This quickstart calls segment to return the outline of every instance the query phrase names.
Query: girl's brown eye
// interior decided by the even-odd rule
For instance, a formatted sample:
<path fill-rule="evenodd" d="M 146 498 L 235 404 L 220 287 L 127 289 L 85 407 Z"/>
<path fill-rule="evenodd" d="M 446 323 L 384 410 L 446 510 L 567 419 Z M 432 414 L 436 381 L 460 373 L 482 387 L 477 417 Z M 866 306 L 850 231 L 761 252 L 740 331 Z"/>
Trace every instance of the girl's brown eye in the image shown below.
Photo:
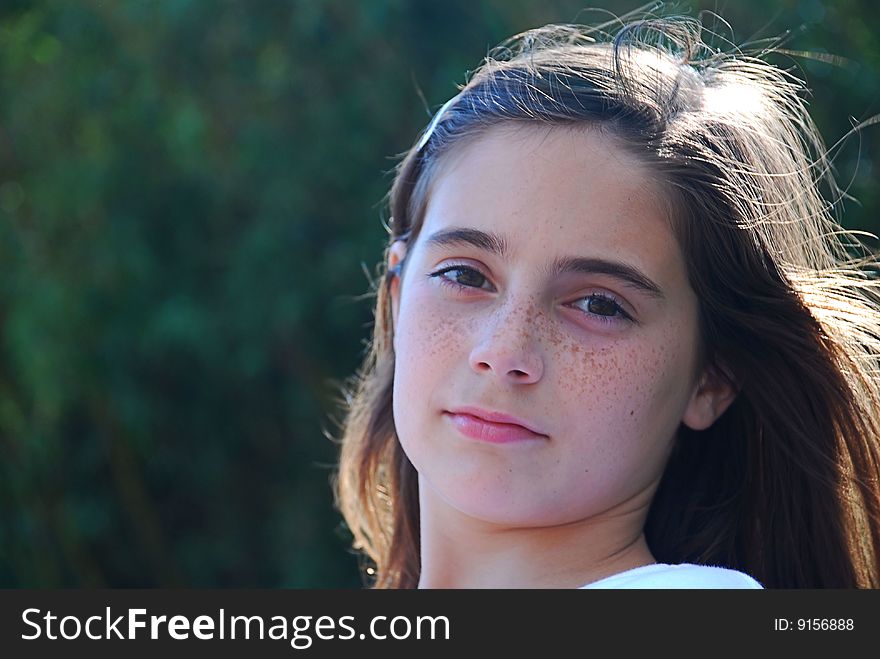
<path fill-rule="evenodd" d="M 633 323 L 636 321 L 624 309 L 622 305 L 609 294 L 597 292 L 589 295 L 578 300 L 576 304 L 571 305 L 580 310 L 585 316 L 599 322 L 609 325 Z"/>
<path fill-rule="evenodd" d="M 612 300 L 604 297 L 596 296 L 590 296 L 587 307 L 590 312 L 595 314 L 607 316 L 614 316 L 620 309 L 619 305 Z"/>
<path fill-rule="evenodd" d="M 458 268 L 452 271 L 460 273 L 456 280 L 457 282 L 467 286 L 480 287 L 481 283 L 486 280 L 481 274 L 468 268 Z"/>
<path fill-rule="evenodd" d="M 458 265 L 448 267 L 429 275 L 429 277 L 437 277 L 443 284 L 462 289 L 467 288 L 482 288 L 487 279 L 476 269 L 465 266 Z"/>

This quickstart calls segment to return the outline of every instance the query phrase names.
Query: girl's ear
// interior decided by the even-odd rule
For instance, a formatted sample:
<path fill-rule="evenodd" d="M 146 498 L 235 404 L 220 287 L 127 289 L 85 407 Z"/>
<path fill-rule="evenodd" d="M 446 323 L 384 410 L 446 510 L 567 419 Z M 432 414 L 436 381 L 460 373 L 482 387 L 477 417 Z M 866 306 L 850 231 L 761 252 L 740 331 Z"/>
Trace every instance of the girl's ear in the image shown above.
<path fill-rule="evenodd" d="M 397 327 L 398 319 L 399 302 L 402 264 L 407 252 L 407 243 L 402 240 L 396 240 L 390 247 L 388 251 L 387 266 L 389 273 L 389 290 L 391 298 L 393 322 L 393 327 Z"/>
<path fill-rule="evenodd" d="M 717 366 L 711 365 L 706 368 L 692 394 L 682 418 L 682 423 L 694 430 L 704 430 L 708 428 L 718 419 L 734 400 L 738 392 L 732 383 L 732 378 L 725 376 Z"/>

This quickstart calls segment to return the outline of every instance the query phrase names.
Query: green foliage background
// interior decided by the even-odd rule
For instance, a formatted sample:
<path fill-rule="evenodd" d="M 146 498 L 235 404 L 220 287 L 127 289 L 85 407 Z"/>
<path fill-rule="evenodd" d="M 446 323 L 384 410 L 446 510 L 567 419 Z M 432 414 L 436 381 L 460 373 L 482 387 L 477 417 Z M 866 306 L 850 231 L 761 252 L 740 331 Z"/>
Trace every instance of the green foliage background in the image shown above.
<path fill-rule="evenodd" d="M 345 0 L 234 2 L 171 0 L 0 2 L 0 448 L 0 587 L 170 586 L 359 587 L 357 562 L 332 502 L 329 479 L 335 455 L 336 384 L 358 367 L 372 318 L 365 270 L 372 272 L 383 246 L 381 204 L 395 160 L 464 76 L 503 37 L 543 23 L 599 20 L 582 2 Z M 853 122 L 880 111 L 880 26 L 868 0 L 752 1 L 720 7 L 737 43 L 797 29 L 787 48 L 847 58 L 836 65 L 813 58 L 777 59 L 786 66 L 801 67 L 814 91 L 812 109 L 829 144 L 846 134 Z M 876 128 L 869 128 L 847 142 L 836 160 L 839 178 L 862 204 L 847 204 L 846 225 L 877 232 Z M 636 8 L 636 3 L 608 2 L 601 6 L 618 14 Z M 689 7 L 717 9 L 715 1 Z"/>

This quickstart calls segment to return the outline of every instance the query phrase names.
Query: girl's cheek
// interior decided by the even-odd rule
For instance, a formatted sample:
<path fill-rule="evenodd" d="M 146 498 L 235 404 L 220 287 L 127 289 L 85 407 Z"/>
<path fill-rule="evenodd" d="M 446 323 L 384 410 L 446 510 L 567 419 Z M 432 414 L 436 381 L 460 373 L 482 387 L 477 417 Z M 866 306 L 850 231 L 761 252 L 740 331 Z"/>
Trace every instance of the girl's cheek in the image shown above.
<path fill-rule="evenodd" d="M 419 359 L 429 359 L 451 355 L 453 349 L 464 347 L 470 331 L 477 326 L 476 319 L 460 304 L 452 304 L 435 291 L 431 291 L 429 285 L 423 285 L 419 288 L 413 287 L 401 301 L 401 321 L 399 331 L 404 334 L 410 347 L 419 354 Z"/>
<path fill-rule="evenodd" d="M 640 347 L 637 354 L 626 360 L 626 380 L 630 382 L 628 388 L 631 393 L 632 408 L 630 412 L 630 419 L 635 426 L 632 430 L 640 435 L 671 435 L 678 427 L 680 418 L 690 394 L 690 372 L 692 360 L 686 328 L 671 328 L 657 336 L 657 340 Z"/>
<path fill-rule="evenodd" d="M 670 344 L 670 337 L 664 333 L 662 340 L 646 340 L 633 342 L 606 343 L 599 346 L 585 346 L 572 341 L 561 346 L 558 369 L 560 393 L 573 407 L 573 418 L 604 425 L 604 432 L 619 432 L 627 436 L 641 436 L 644 430 L 659 421 L 658 415 L 674 414 L 673 406 L 681 399 L 683 370 L 676 363 L 677 352 Z"/>

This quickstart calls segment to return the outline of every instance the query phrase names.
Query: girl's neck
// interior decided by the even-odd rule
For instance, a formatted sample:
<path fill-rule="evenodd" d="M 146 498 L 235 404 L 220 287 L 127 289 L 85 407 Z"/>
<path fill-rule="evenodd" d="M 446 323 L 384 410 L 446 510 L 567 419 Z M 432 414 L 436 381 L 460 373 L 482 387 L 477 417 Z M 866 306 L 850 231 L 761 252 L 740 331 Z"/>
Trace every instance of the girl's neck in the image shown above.
<path fill-rule="evenodd" d="M 421 572 L 419 588 L 575 588 L 607 576 L 640 566 L 655 563 L 642 531 L 650 500 L 631 504 L 627 510 L 614 510 L 595 518 L 558 526 L 513 528 L 484 522 L 465 515 L 422 488 L 420 495 L 421 521 Z"/>

